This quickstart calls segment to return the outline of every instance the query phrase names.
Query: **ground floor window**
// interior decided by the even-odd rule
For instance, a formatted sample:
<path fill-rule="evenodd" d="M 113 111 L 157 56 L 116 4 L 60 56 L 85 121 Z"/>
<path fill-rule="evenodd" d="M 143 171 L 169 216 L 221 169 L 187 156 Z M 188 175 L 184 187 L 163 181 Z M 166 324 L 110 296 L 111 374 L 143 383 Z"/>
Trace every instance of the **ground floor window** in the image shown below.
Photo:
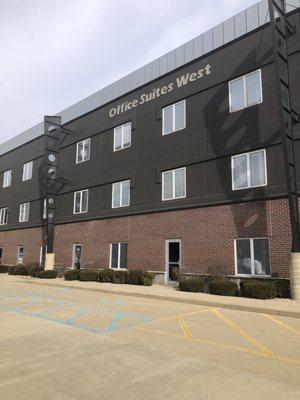
<path fill-rule="evenodd" d="M 45 265 L 46 256 L 47 250 L 47 246 L 41 246 L 40 253 L 40 265 L 43 266 Z"/>
<path fill-rule="evenodd" d="M 110 250 L 110 268 L 117 269 L 126 269 L 127 267 L 127 243 L 111 243 Z"/>
<path fill-rule="evenodd" d="M 24 247 L 22 246 L 18 246 L 17 260 L 17 264 L 23 264 L 24 256 Z"/>
<path fill-rule="evenodd" d="M 74 269 L 79 269 L 81 268 L 82 258 L 82 245 L 77 243 L 73 245 L 73 259 L 72 264 Z"/>
<path fill-rule="evenodd" d="M 236 239 L 235 242 L 236 271 L 237 275 L 270 276 L 269 246 L 268 238 L 248 238 L 246 239 Z"/>

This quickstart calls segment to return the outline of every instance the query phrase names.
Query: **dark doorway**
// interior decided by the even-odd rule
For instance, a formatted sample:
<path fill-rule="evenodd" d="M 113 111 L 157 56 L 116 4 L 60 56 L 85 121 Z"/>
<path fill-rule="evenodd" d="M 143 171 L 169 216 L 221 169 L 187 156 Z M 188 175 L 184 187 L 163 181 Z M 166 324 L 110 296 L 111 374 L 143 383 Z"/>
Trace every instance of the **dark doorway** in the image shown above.
<path fill-rule="evenodd" d="M 166 243 L 166 254 L 167 260 L 166 258 L 167 263 L 166 268 L 167 281 L 178 281 L 180 276 L 181 256 L 181 241 L 179 240 L 173 239 L 169 239 Z"/>
<path fill-rule="evenodd" d="M 78 269 L 82 268 L 81 267 L 82 251 L 82 245 L 80 244 L 74 244 L 73 249 L 73 268 Z"/>

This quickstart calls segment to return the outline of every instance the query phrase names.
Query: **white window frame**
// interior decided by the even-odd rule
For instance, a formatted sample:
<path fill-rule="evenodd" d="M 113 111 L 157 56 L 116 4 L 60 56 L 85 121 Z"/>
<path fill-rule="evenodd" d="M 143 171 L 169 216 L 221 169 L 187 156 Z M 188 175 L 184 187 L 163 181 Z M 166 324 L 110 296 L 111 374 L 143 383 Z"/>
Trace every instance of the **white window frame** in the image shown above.
<path fill-rule="evenodd" d="M 0 226 L 3 226 L 8 224 L 8 207 L 4 207 L 0 209 Z"/>
<path fill-rule="evenodd" d="M 74 192 L 73 203 L 73 214 L 80 214 L 88 212 L 89 200 L 89 190 L 87 189 L 83 190 L 82 190 Z M 83 192 L 87 192 L 87 207 L 85 211 L 82 211 L 82 204 L 83 196 Z M 80 211 L 75 212 L 76 202 L 76 194 L 79 193 L 80 193 Z"/>
<path fill-rule="evenodd" d="M 231 157 L 231 168 L 232 186 L 232 190 L 234 191 L 248 189 L 259 187 L 263 187 L 268 185 L 267 167 L 266 150 L 264 149 L 259 149 L 261 150 L 257 150 L 249 152 L 236 155 Z M 265 183 L 260 185 L 251 186 L 250 162 L 250 154 L 259 153 L 259 152 L 263 152 L 264 156 L 264 160 L 265 178 Z M 234 183 L 234 159 L 246 155 L 247 157 L 247 186 L 235 188 Z"/>
<path fill-rule="evenodd" d="M 32 180 L 33 165 L 33 161 L 29 161 L 29 162 L 23 164 L 23 168 L 22 181 Z"/>
<path fill-rule="evenodd" d="M 162 174 L 162 201 L 176 200 L 179 199 L 186 198 L 186 167 L 182 167 L 171 170 L 163 171 Z M 175 186 L 175 172 L 179 170 L 184 170 L 184 192 L 185 192 L 183 196 L 175 197 L 175 191 L 176 193 Z M 172 198 L 164 198 L 164 193 L 165 181 L 164 174 L 171 172 L 172 172 Z"/>
<path fill-rule="evenodd" d="M 19 209 L 19 222 L 27 222 L 29 221 L 30 203 L 28 202 L 24 203 L 21 203 Z"/>
<path fill-rule="evenodd" d="M 6 188 L 11 186 L 12 174 L 12 170 L 10 169 L 11 170 L 4 171 L 3 176 L 3 188 Z"/>
<path fill-rule="evenodd" d="M 270 247 L 270 242 L 268 237 L 255 237 L 251 238 L 235 238 L 234 241 L 234 253 L 235 271 L 235 275 L 241 277 L 254 277 L 267 278 L 271 277 L 271 268 Z M 269 266 L 270 274 L 266 275 L 261 275 L 255 274 L 254 259 L 254 240 L 267 240 L 268 242 L 269 258 Z M 237 256 L 237 241 L 240 240 L 250 240 L 250 247 L 251 267 L 251 274 L 242 274 L 238 273 Z"/>
<path fill-rule="evenodd" d="M 128 260 L 128 242 L 112 242 L 114 243 L 110 243 L 110 264 L 109 262 L 110 269 L 114 270 L 118 270 L 125 271 L 129 268 L 122 268 L 120 267 L 121 255 L 121 246 L 122 244 L 126 244 L 127 246 L 127 262 Z M 118 245 L 118 264 L 117 268 L 113 268 L 112 265 L 112 246 L 114 245 Z"/>
<path fill-rule="evenodd" d="M 76 149 L 76 164 L 78 164 L 89 161 L 90 160 L 91 144 L 91 138 L 88 138 L 81 141 L 77 142 Z M 83 151 L 84 151 L 86 146 L 86 142 L 88 142 L 89 146 L 89 150 L 88 157 L 87 159 L 79 160 L 79 144 L 82 143 L 83 143 Z"/>
<path fill-rule="evenodd" d="M 130 202 L 131 198 L 130 193 L 130 180 L 123 180 L 125 181 L 114 182 L 112 185 L 112 208 L 117 208 L 126 207 L 130 206 Z M 129 182 L 129 200 L 128 204 L 123 205 L 122 203 L 123 199 L 123 184 L 127 182 Z M 114 197 L 115 189 L 115 185 L 116 185 L 119 184 L 121 185 L 120 192 L 120 204 L 119 206 L 115 206 L 114 203 Z"/>
<path fill-rule="evenodd" d="M 121 125 L 120 125 L 114 128 L 114 138 L 113 151 L 115 152 L 126 149 L 131 147 L 132 133 L 132 125 L 131 121 Z M 124 128 L 126 125 L 130 125 L 130 144 L 126 146 L 124 144 Z M 118 128 L 122 128 L 121 139 L 121 148 L 117 149 L 116 148 L 116 131 Z"/>
<path fill-rule="evenodd" d="M 240 110 L 259 104 L 261 104 L 263 101 L 262 79 L 261 69 L 259 69 L 247 74 L 239 77 L 235 79 L 228 82 L 229 100 L 229 109 L 230 113 L 233 113 Z M 259 72 L 260 86 L 260 95 L 261 99 L 260 101 L 253 104 L 247 104 L 247 91 L 246 78 L 251 75 L 256 73 Z M 244 106 L 234 110 L 232 110 L 232 101 L 231 88 L 231 84 L 242 79 L 243 81 L 243 90 Z"/>
<path fill-rule="evenodd" d="M 162 109 L 162 134 L 163 136 L 182 130 L 186 128 L 186 99 L 179 101 L 163 108 Z M 180 103 L 183 103 L 184 105 L 184 125 L 182 128 L 176 129 L 175 128 L 175 106 Z M 165 110 L 170 109 L 168 108 L 172 108 L 172 131 L 168 132 L 165 132 L 165 121 L 164 114 Z"/>

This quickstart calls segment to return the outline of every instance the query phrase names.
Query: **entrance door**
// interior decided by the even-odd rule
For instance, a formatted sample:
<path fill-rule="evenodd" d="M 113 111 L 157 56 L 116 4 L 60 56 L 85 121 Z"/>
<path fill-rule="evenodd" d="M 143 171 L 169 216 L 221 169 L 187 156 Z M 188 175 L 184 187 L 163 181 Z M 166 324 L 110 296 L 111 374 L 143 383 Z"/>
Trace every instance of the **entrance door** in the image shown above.
<path fill-rule="evenodd" d="M 0 246 L 0 266 L 2 263 L 3 250 Z"/>
<path fill-rule="evenodd" d="M 45 262 L 47 250 L 47 246 L 41 246 L 40 253 L 40 264 L 41 266 L 45 266 Z"/>
<path fill-rule="evenodd" d="M 19 265 L 23 264 L 24 254 L 24 247 L 22 246 L 18 246 L 18 249 L 17 262 Z"/>
<path fill-rule="evenodd" d="M 166 283 L 170 282 L 179 281 L 181 262 L 181 240 L 177 239 L 170 239 L 166 241 Z"/>
<path fill-rule="evenodd" d="M 74 244 L 73 247 L 73 268 L 76 269 L 80 269 L 81 265 L 82 251 L 82 245 L 80 244 Z"/>

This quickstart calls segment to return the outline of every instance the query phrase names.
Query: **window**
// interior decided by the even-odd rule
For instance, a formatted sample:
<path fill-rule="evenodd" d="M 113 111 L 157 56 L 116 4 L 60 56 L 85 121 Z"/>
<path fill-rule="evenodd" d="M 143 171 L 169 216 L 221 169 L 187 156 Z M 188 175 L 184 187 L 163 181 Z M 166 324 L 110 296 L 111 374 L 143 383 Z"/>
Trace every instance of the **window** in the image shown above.
<path fill-rule="evenodd" d="M 19 222 L 27 222 L 29 219 L 29 211 L 30 203 L 28 202 L 26 203 L 24 203 L 20 204 L 19 215 Z"/>
<path fill-rule="evenodd" d="M 125 180 L 127 181 L 118 182 L 113 184 L 112 191 L 112 208 L 122 207 L 131 205 L 130 204 L 130 180 Z"/>
<path fill-rule="evenodd" d="M 177 103 L 171 105 L 162 109 L 162 131 L 163 135 L 165 135 L 185 128 L 186 124 L 186 101 L 184 100 Z"/>
<path fill-rule="evenodd" d="M 1 208 L 0 211 L 0 225 L 6 225 L 8 222 L 8 209 L 7 207 L 5 208 Z"/>
<path fill-rule="evenodd" d="M 74 193 L 74 202 L 73 213 L 75 214 L 80 213 L 84 213 L 88 211 L 88 190 L 81 190 L 83 191 L 78 191 Z"/>
<path fill-rule="evenodd" d="M 117 151 L 131 146 L 131 122 L 129 122 L 114 129 L 114 151 Z"/>
<path fill-rule="evenodd" d="M 41 266 L 45 266 L 45 263 L 47 251 L 47 246 L 41 246 L 40 251 L 40 264 Z"/>
<path fill-rule="evenodd" d="M 169 200 L 182 198 L 186 198 L 186 167 L 177 169 L 173 170 L 162 172 L 162 200 Z"/>
<path fill-rule="evenodd" d="M 29 162 L 24 164 L 23 167 L 23 175 L 22 179 L 23 181 L 30 180 L 32 178 L 33 162 L 31 161 Z"/>
<path fill-rule="evenodd" d="M 115 269 L 126 269 L 127 267 L 127 243 L 112 243 L 110 249 L 110 268 Z"/>
<path fill-rule="evenodd" d="M 234 112 L 259 103 L 263 102 L 262 94 L 261 69 L 241 77 L 229 82 L 229 102 L 230 112 Z"/>
<path fill-rule="evenodd" d="M 90 159 L 90 153 L 91 141 L 89 137 L 88 139 L 86 139 L 77 143 L 76 156 L 76 162 L 77 164 L 80 163 L 87 161 Z"/>
<path fill-rule="evenodd" d="M 18 246 L 17 261 L 17 263 L 18 265 L 23 264 L 24 254 L 24 247 L 22 246 Z"/>
<path fill-rule="evenodd" d="M 264 238 L 252 238 L 250 239 L 235 239 L 235 249 L 236 271 L 236 275 L 249 275 L 260 276 L 264 275 L 269 276 L 270 274 L 269 247 L 268 239 Z"/>
<path fill-rule="evenodd" d="M 11 181 L 12 171 L 10 170 L 6 171 L 5 171 L 3 175 L 3 188 L 5 188 L 11 186 Z"/>
<path fill-rule="evenodd" d="M 231 160 L 232 176 L 232 189 L 235 190 L 263 186 L 267 185 L 266 151 L 264 150 L 256 151 L 235 156 L 233 156 Z"/>
<path fill-rule="evenodd" d="M 43 219 L 47 219 L 47 199 L 45 198 L 43 202 Z"/>

